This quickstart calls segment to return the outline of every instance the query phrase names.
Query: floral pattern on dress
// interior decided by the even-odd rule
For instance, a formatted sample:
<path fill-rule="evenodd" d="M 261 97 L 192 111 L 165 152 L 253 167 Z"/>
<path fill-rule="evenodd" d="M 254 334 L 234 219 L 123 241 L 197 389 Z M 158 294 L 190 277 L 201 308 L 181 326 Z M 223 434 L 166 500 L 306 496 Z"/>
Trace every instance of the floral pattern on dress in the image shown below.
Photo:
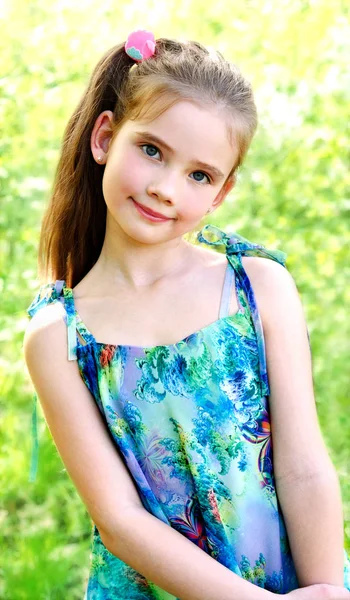
<path fill-rule="evenodd" d="M 212 226 L 207 226 L 198 234 L 199 241 L 225 248 L 228 261 L 227 273 L 234 271 L 237 300 L 242 309 L 233 315 L 225 315 L 175 344 L 149 347 L 104 344 L 98 343 L 82 322 L 75 309 L 73 291 L 60 281 L 42 287 L 27 312 L 31 317 L 47 303 L 60 301 L 65 308 L 68 333 L 68 360 L 77 360 L 81 376 L 94 398 L 112 438 L 134 481 L 145 509 L 184 536 L 233 572 L 255 585 L 278 594 L 285 594 L 297 588 L 298 584 L 283 516 L 277 498 L 274 475 L 269 406 L 269 391 L 263 331 L 252 288 L 241 261 L 241 255 L 267 257 L 285 266 L 285 254 L 250 242 L 237 234 L 229 235 Z M 170 600 L 174 597 L 110 553 L 101 540 L 97 527 L 92 525 L 91 566 L 84 600 Z M 344 584 L 350 589 L 349 558 L 344 554 Z M 77 331 L 86 342 L 80 344 Z"/>

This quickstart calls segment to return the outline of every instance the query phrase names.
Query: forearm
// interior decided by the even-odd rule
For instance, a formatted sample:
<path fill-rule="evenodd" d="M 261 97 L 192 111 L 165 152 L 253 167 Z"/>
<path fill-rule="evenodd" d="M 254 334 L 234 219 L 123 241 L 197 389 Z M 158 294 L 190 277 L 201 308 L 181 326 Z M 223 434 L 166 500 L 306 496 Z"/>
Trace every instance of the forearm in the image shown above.
<path fill-rule="evenodd" d="M 100 533 L 102 541 L 110 552 L 164 590 L 181 600 L 265 600 L 272 599 L 276 595 L 246 581 L 218 562 L 184 536 L 155 517 L 142 508 L 135 507 L 129 510 L 123 517 L 123 523 L 118 524 L 115 535 Z"/>
<path fill-rule="evenodd" d="M 322 475 L 318 475 L 294 478 L 290 477 L 276 482 L 277 493 L 284 517 L 286 525 L 293 558 L 300 587 L 319 583 L 325 583 L 342 586 L 344 581 L 343 528 L 342 504 L 339 483 L 335 470 L 330 466 Z"/>

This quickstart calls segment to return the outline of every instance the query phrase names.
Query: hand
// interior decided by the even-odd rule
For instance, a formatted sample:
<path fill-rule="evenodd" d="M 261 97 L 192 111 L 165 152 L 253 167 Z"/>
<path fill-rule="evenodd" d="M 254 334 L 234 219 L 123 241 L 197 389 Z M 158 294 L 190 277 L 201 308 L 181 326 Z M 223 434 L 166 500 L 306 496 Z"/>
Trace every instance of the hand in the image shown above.
<path fill-rule="evenodd" d="M 295 590 L 291 592 L 286 594 L 291 600 L 350 600 L 350 592 L 343 587 L 335 586 L 327 584 L 317 584 Z"/>

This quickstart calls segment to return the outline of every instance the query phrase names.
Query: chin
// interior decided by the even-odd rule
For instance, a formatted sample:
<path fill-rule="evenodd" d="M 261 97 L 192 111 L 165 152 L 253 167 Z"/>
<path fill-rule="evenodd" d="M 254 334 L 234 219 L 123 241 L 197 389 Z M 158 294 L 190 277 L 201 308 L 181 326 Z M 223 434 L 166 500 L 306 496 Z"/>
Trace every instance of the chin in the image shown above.
<path fill-rule="evenodd" d="M 170 229 L 165 227 L 172 222 L 162 223 L 160 227 L 152 227 L 152 222 L 149 226 L 147 223 L 143 224 L 137 223 L 131 224 L 129 219 L 125 224 L 120 222 L 119 227 L 126 237 L 135 242 L 150 245 L 166 242 L 179 236 L 170 231 Z"/>

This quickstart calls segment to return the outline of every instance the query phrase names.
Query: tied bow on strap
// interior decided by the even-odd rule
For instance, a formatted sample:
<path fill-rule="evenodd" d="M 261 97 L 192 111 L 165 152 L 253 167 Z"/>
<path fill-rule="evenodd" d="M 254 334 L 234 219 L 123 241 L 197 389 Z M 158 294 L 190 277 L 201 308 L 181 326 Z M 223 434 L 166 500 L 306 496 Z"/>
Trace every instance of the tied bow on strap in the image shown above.
<path fill-rule="evenodd" d="M 285 252 L 276 249 L 270 250 L 261 245 L 253 243 L 237 233 L 229 234 L 226 233 L 214 225 L 208 224 L 198 233 L 197 238 L 199 242 L 214 246 L 225 246 L 227 256 L 231 256 L 236 254 L 250 256 L 259 256 L 269 258 L 274 260 L 285 266 L 287 255 Z M 204 234 L 209 234 L 209 237 L 205 236 Z"/>
<path fill-rule="evenodd" d="M 27 310 L 28 316 L 32 317 L 43 307 L 58 300 L 61 295 L 63 285 L 63 282 L 56 282 L 56 284 L 51 283 L 41 286 L 36 296 L 30 305 Z"/>

